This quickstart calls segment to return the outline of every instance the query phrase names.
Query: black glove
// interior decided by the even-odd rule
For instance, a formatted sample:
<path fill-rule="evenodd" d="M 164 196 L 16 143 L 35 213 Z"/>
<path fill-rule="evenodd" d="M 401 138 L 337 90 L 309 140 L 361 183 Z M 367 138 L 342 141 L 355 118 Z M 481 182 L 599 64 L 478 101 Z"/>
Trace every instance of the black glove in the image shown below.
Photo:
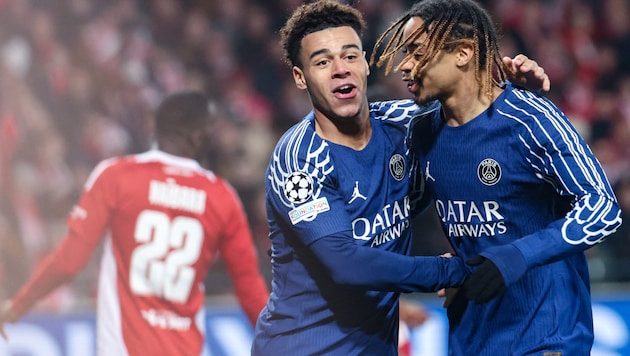
<path fill-rule="evenodd" d="M 464 289 L 467 298 L 473 300 L 478 303 L 484 303 L 504 293 L 506 289 L 506 286 L 502 274 L 492 261 L 482 256 L 478 255 L 465 262 L 471 266 L 478 266 L 466 280 L 464 283 Z"/>

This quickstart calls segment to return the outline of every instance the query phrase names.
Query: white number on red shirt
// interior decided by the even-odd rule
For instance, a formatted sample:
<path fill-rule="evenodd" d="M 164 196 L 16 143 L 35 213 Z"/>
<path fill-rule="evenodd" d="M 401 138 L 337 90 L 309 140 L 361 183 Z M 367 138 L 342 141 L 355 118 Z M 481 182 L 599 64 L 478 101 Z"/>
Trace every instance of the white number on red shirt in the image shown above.
<path fill-rule="evenodd" d="M 200 254 L 203 240 L 203 229 L 201 224 L 197 219 L 181 216 L 176 217 L 171 221 L 168 215 L 162 212 L 150 210 L 145 210 L 138 215 L 134 236 L 137 242 L 142 243 L 134 251 L 131 258 L 130 279 L 131 290 L 138 295 L 150 295 L 164 298 L 171 301 L 183 303 L 187 301 L 195 278 L 195 270 L 191 266 L 198 258 Z"/>

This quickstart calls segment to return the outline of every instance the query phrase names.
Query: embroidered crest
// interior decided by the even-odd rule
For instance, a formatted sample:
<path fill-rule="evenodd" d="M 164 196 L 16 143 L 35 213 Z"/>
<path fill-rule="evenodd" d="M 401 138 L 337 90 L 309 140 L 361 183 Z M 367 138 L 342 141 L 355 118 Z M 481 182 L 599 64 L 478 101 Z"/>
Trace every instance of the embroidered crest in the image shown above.
<path fill-rule="evenodd" d="M 481 182 L 487 186 L 491 186 L 497 183 L 501 178 L 502 173 L 501 168 L 497 161 L 490 158 L 486 158 L 480 163 L 478 167 L 478 177 Z"/>
<path fill-rule="evenodd" d="M 389 165 L 390 172 L 395 180 L 400 181 L 404 178 L 405 172 L 405 161 L 402 155 L 398 154 L 395 154 L 390 158 Z"/>

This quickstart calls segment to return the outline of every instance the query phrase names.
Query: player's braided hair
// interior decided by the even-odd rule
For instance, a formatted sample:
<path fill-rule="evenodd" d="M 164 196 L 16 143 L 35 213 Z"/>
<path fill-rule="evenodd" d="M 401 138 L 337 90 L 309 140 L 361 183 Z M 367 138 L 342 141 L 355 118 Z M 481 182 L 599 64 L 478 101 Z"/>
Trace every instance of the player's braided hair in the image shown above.
<path fill-rule="evenodd" d="M 374 65 L 377 52 L 387 37 L 392 36 L 375 63 L 379 67 L 386 63 L 386 74 L 392 71 L 397 71 L 416 54 L 423 54 L 411 72 L 412 78 L 416 76 L 419 70 L 429 63 L 440 50 L 451 52 L 462 42 L 467 41 L 473 45 L 476 57 L 475 77 L 487 96 L 492 97 L 492 85 L 501 85 L 506 79 L 506 75 L 498 45 L 498 36 L 489 15 L 485 10 L 472 0 L 421 0 L 413 5 L 411 9 L 396 21 L 380 36 L 375 45 L 369 63 Z M 428 33 L 427 40 L 412 53 L 408 53 L 395 68 L 394 61 L 397 52 L 401 50 L 406 44 L 414 41 L 424 33 Z M 403 38 L 403 31 L 406 24 L 413 17 L 420 17 L 424 24 L 407 38 Z M 485 72 L 485 78 L 481 77 L 482 68 Z"/>
<path fill-rule="evenodd" d="M 321 0 L 308 4 L 304 4 L 297 8 L 280 31 L 281 39 L 281 43 L 284 53 L 284 60 L 291 66 L 302 66 L 299 60 L 301 42 L 304 37 L 310 34 L 324 29 L 345 26 L 352 27 L 361 37 L 366 26 L 365 22 L 361 13 L 356 9 L 348 5 L 341 4 L 331 0 Z"/>

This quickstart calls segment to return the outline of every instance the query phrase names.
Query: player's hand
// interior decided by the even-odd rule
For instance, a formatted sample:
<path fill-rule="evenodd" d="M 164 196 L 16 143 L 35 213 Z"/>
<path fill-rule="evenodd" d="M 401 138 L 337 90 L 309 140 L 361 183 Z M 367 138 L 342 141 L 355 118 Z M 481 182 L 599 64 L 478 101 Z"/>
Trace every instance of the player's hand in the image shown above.
<path fill-rule="evenodd" d="M 442 305 L 444 308 L 448 308 L 452 303 L 456 296 L 459 291 L 459 288 L 442 288 L 444 289 L 440 289 L 437 293 L 437 297 L 444 298 Z"/>
<path fill-rule="evenodd" d="M 4 339 L 8 341 L 8 337 L 4 329 L 4 325 L 7 323 L 11 323 L 16 322 L 17 318 L 11 309 L 11 301 L 4 301 L 0 307 L 0 334 Z"/>
<path fill-rule="evenodd" d="M 459 288 L 442 288 L 444 289 L 440 289 L 437 293 L 437 296 L 441 298 L 445 298 L 443 304 L 442 304 L 444 308 L 448 308 L 452 303 L 459 290 Z M 439 256 L 443 257 L 447 257 L 449 258 L 454 256 L 449 252 L 448 252 L 441 255 Z"/>
<path fill-rule="evenodd" d="M 492 261 L 482 256 L 478 255 L 467 261 L 468 266 L 478 266 L 466 280 L 464 283 L 464 288 L 466 297 L 478 303 L 484 303 L 504 293 L 506 289 L 505 281 L 500 271 Z"/>
<path fill-rule="evenodd" d="M 540 90 L 548 92 L 551 84 L 548 75 L 545 73 L 543 68 L 535 61 L 522 54 L 520 54 L 512 58 L 505 56 L 503 59 L 504 66 L 506 67 L 509 78 L 513 83 L 526 89 L 532 91 L 536 91 Z"/>
<path fill-rule="evenodd" d="M 402 321 L 410 328 L 416 327 L 422 324 L 429 318 L 429 314 L 425 308 L 420 304 L 402 299 L 400 299 L 399 307 L 400 319 Z"/>

